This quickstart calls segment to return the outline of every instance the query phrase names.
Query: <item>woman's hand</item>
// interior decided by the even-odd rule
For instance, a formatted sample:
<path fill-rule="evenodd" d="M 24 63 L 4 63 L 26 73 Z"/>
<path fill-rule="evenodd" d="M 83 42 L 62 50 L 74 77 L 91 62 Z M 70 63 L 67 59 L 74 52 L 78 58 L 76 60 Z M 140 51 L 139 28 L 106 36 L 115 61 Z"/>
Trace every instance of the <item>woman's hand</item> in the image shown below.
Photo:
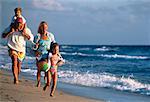
<path fill-rule="evenodd" d="M 36 57 L 38 57 L 42 54 L 40 52 L 36 51 L 35 54 Z"/>

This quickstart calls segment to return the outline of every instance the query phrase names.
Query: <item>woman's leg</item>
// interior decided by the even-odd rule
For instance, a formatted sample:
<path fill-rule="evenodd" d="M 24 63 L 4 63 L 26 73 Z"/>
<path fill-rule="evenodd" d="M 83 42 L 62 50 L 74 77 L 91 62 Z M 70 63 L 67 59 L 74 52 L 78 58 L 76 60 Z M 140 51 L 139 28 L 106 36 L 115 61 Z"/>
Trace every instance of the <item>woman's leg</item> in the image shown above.
<path fill-rule="evenodd" d="M 44 78 L 44 82 L 46 85 L 47 81 L 47 72 L 45 72 Z"/>
<path fill-rule="evenodd" d="M 51 78 L 50 71 L 48 71 L 44 74 L 46 74 L 47 80 L 47 81 L 44 87 L 43 88 L 44 92 L 47 88 L 48 87 L 50 86 Z"/>
<path fill-rule="evenodd" d="M 40 87 L 40 85 L 41 73 L 39 63 L 38 59 L 36 63 L 37 67 L 37 87 Z"/>
<path fill-rule="evenodd" d="M 43 89 L 45 91 L 47 88 L 48 87 L 50 86 L 51 79 L 51 75 L 49 70 L 47 73 L 46 71 L 47 82 Z"/>
<path fill-rule="evenodd" d="M 40 70 L 37 70 L 37 87 L 40 87 L 40 83 L 41 75 Z"/>
<path fill-rule="evenodd" d="M 52 76 L 53 80 L 53 84 L 51 90 L 50 96 L 52 96 L 53 98 L 54 94 L 54 93 L 56 89 L 57 83 L 57 78 L 58 80 L 57 76 L 57 72 L 55 72 Z"/>
<path fill-rule="evenodd" d="M 16 55 L 12 55 L 11 57 L 12 61 L 12 70 L 14 78 L 14 84 L 18 84 L 19 80 L 18 82 L 18 64 L 17 66 L 18 62 L 18 59 Z"/>

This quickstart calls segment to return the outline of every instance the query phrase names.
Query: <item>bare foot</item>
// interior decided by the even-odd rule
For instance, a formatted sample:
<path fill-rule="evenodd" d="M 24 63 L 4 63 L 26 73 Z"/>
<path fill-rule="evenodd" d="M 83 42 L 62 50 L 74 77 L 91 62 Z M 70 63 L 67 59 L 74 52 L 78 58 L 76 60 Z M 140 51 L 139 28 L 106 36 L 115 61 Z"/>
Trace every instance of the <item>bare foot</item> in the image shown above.
<path fill-rule="evenodd" d="M 53 97 L 54 97 L 54 94 L 51 93 L 50 96 Z"/>
<path fill-rule="evenodd" d="M 50 85 L 45 85 L 43 88 L 44 91 L 46 91 L 46 90 L 49 86 Z"/>
<path fill-rule="evenodd" d="M 19 84 L 19 82 L 20 81 L 16 80 L 15 79 L 14 84 Z"/>

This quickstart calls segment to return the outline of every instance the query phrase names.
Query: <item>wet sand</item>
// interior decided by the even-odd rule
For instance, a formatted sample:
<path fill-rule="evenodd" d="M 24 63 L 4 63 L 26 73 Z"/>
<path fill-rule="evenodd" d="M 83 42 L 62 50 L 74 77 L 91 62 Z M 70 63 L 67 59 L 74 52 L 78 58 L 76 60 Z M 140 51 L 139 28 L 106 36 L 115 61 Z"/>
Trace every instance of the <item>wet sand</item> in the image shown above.
<path fill-rule="evenodd" d="M 25 78 L 26 77 L 21 77 L 19 81 L 20 81 L 18 85 L 13 84 L 13 76 L 11 72 L 3 70 L 1 70 L 0 73 L 0 102 L 103 102 L 103 101 L 91 99 L 85 98 L 86 97 L 75 96 L 71 94 L 69 94 L 59 90 L 56 90 L 55 95 L 54 97 L 50 97 L 50 89 L 48 89 L 45 91 L 43 91 L 43 87 L 37 88 L 35 84 L 37 83 L 33 81 Z"/>

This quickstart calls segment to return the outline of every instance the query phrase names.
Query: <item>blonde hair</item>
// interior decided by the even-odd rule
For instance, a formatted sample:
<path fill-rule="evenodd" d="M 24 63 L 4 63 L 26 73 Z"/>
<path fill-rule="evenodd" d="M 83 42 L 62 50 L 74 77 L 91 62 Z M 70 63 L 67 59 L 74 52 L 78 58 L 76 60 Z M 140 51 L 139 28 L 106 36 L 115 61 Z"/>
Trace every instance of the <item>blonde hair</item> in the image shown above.
<path fill-rule="evenodd" d="M 44 34 L 44 25 L 45 23 L 48 27 L 48 24 L 44 21 L 42 21 L 39 26 L 38 29 L 38 33 L 40 34 Z"/>

